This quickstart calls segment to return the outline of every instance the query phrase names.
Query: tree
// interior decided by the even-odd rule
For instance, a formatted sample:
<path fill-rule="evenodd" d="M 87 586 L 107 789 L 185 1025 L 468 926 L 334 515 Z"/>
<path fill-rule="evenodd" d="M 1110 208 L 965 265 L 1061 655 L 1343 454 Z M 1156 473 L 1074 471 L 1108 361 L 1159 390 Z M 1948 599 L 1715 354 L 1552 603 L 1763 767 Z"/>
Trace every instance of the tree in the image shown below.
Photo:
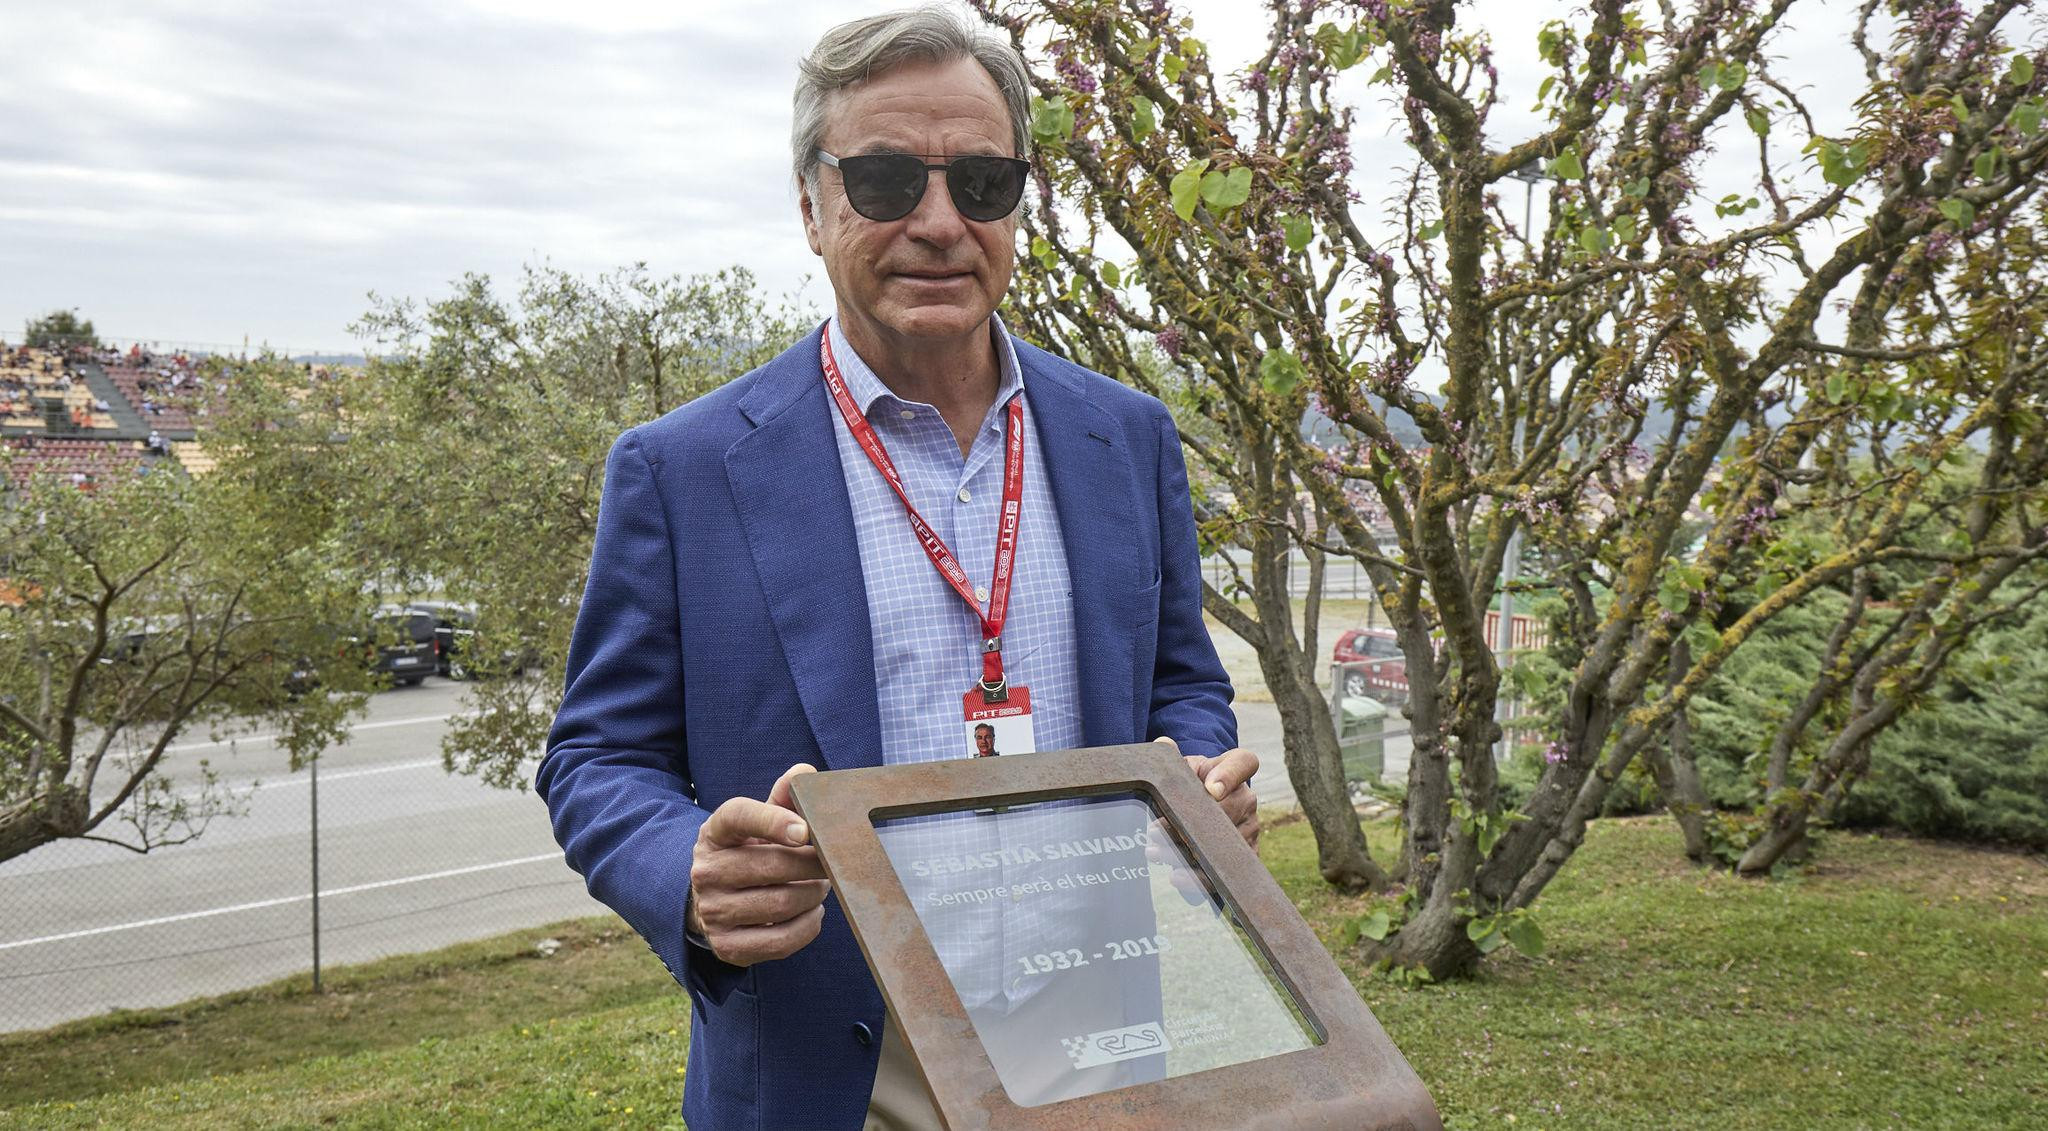
<path fill-rule="evenodd" d="M 1827 137 L 1771 67 L 1770 46 L 1793 1 L 1715 0 L 1683 9 L 1601 0 L 1544 26 L 1535 48 L 1548 74 L 1535 95 L 1547 124 L 1525 138 L 1494 140 L 1487 121 L 1504 96 L 1486 35 L 1459 27 L 1452 0 L 1274 5 L 1265 48 L 1242 73 L 1221 75 L 1187 22 L 1162 5 L 1079 2 L 983 9 L 1026 50 L 1042 45 L 1054 66 L 1037 77 L 1032 126 L 1045 175 L 1017 303 L 1026 332 L 1144 387 L 1146 338 L 1177 361 L 1207 428 L 1188 429 L 1191 460 L 1237 498 L 1206 530 L 1251 549 L 1248 610 L 1212 589 L 1206 607 L 1256 647 L 1288 729 L 1286 759 L 1332 882 L 1369 885 L 1378 877 L 1336 783 L 1310 634 L 1298 629 L 1272 564 L 1288 542 L 1362 562 L 1403 648 L 1414 746 L 1406 793 L 1401 910 L 1367 932 L 1372 958 L 1442 977 L 1462 973 L 1502 941 L 1541 946 L 1531 906 L 1577 847 L 1612 785 L 1700 686 L 1759 628 L 1806 596 L 1902 551 L 1894 541 L 1945 458 L 1999 419 L 2040 405 L 2039 386 L 1986 365 L 1895 378 L 1850 364 L 1956 358 L 1978 340 L 1905 320 L 1898 275 L 1954 273 L 1956 252 L 2033 225 L 2047 140 L 2033 54 L 2011 55 L 2002 27 L 2018 0 L 1998 0 L 1970 16 L 1945 3 L 1898 3 L 1891 51 L 1871 47 L 1879 6 L 1864 5 L 1844 56 L 1867 77 L 1853 133 Z M 1519 534 L 1520 592 L 1552 591 L 1564 600 L 1549 649 L 1565 680 L 1541 774 L 1523 802 L 1506 804 L 1493 754 L 1501 674 L 1483 615 L 1502 588 Z M 1902 460 L 1873 483 L 1885 498 L 1834 553 L 1801 558 L 1758 537 L 1775 506 L 1825 505 L 1828 493 L 1787 491 L 1841 416 L 1873 416 L 1888 384 Z M 1357 113 L 1334 95 L 1339 72 L 1376 65 L 1414 157 L 1384 237 L 1356 205 L 1348 137 Z M 1756 153 L 1756 191 L 1706 201 L 1695 191 L 1705 155 L 1742 146 Z M 1556 182 L 1542 231 L 1524 231 L 1499 204 L 1501 181 L 1540 170 Z M 2036 275 L 1984 303 L 1994 351 L 2039 292 Z M 1306 415 L 1327 417 L 1345 441 L 1317 444 L 1300 425 Z M 1847 294 L 1842 341 L 1822 327 L 1836 293 Z M 1400 417 L 1413 419 L 1428 447 L 1398 443 Z M 1442 374 L 1436 395 L 1415 386 L 1427 363 Z"/>
<path fill-rule="evenodd" d="M 30 474 L 0 509 L 0 574 L 11 597 L 0 604 L 0 861 L 66 837 L 102 841 L 141 852 L 190 840 L 241 800 L 206 762 L 173 773 L 165 757 L 177 736 L 261 719 L 297 763 L 339 738 L 346 720 L 363 702 L 370 680 L 354 649 L 337 651 L 348 627 L 369 623 L 362 588 L 345 547 L 332 541 L 293 464 L 305 454 L 289 427 L 244 428 L 222 420 L 214 433 L 221 464 L 197 481 L 161 464 L 147 474 L 104 475 L 88 491 L 46 474 Z M 230 372 L 215 363 L 209 380 L 226 380 Z M 262 361 L 257 367 L 290 368 L 286 362 Z"/>
<path fill-rule="evenodd" d="M 605 456 L 620 431 L 650 420 L 762 363 L 804 332 L 811 315 L 791 303 L 771 308 L 748 271 L 736 268 L 702 276 L 658 278 L 638 264 L 587 280 L 547 266 L 529 267 L 513 303 L 496 296 L 487 277 L 467 275 L 449 297 L 425 304 L 379 300 L 355 329 L 373 344 L 367 369 L 324 385 L 343 422 L 327 459 L 346 489 L 338 503 L 341 528 L 391 589 L 474 604 L 478 622 L 466 665 L 478 676 L 469 712 L 452 722 L 442 748 L 450 768 L 478 774 L 493 785 L 522 787 L 559 703 L 568 647 L 593 545 Z"/>
<path fill-rule="evenodd" d="M 75 310 L 56 310 L 41 318 L 29 320 L 24 327 L 24 343 L 31 347 L 61 349 L 72 346 L 97 348 L 100 344 L 90 320 L 81 320 Z"/>

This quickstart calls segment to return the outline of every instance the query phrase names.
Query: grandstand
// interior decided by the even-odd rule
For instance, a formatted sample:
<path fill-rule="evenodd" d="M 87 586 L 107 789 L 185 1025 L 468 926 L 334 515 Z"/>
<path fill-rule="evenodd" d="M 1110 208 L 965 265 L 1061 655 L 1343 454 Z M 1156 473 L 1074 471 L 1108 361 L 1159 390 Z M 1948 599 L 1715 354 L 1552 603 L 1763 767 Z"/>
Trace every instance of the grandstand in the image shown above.
<path fill-rule="evenodd" d="M 133 476 L 165 463 L 199 475 L 214 465 L 198 441 L 190 406 L 202 386 L 191 359 L 183 355 L 159 355 L 132 346 L 128 351 L 12 347 L 0 342 L 0 448 L 9 453 L 10 478 L 18 485 L 38 471 L 48 471 L 88 491 L 116 476 Z"/>

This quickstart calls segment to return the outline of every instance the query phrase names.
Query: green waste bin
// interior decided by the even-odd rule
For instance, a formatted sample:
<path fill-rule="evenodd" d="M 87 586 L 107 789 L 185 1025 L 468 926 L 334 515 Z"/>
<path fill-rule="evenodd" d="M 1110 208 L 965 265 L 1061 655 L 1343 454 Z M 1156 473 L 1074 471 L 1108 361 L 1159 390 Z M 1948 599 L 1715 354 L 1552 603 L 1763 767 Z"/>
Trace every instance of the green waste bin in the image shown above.
<path fill-rule="evenodd" d="M 1378 782 L 1384 771 L 1384 732 L 1387 707 L 1377 700 L 1360 696 L 1343 697 L 1337 720 L 1338 738 L 1346 782 Z"/>

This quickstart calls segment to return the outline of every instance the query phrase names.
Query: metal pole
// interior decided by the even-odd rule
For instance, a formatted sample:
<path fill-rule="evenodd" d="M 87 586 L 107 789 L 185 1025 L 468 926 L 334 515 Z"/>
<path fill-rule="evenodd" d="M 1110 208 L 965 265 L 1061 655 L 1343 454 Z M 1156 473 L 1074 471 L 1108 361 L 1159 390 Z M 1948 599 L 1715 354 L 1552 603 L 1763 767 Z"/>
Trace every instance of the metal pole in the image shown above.
<path fill-rule="evenodd" d="M 319 756 L 316 752 L 310 763 L 311 857 L 312 886 L 311 891 L 311 908 L 313 988 L 316 995 L 322 992 L 320 939 L 321 935 L 320 914 L 320 897 L 318 767 Z"/>

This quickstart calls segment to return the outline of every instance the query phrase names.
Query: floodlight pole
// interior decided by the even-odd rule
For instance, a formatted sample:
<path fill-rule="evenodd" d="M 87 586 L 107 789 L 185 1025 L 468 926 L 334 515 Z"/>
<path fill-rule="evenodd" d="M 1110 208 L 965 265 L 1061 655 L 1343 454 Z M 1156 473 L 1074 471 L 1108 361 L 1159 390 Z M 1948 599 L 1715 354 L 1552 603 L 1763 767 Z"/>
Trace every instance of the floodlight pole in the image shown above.
<path fill-rule="evenodd" d="M 1510 534 L 1502 565 L 1499 602 L 1499 612 L 1494 642 L 1498 670 L 1505 673 L 1513 646 L 1514 597 L 1511 585 L 1518 578 L 1522 540 L 1518 523 Z M 1551 179 L 1537 159 L 1532 159 L 1509 175 L 1525 184 L 1525 220 L 1523 236 L 1533 258 L 1535 246 L 1533 235 L 1533 187 L 1539 181 Z M 1504 725 L 1495 750 L 1496 761 L 1504 761 L 1511 751 L 1505 724 L 1510 718 L 1508 701 L 1496 691 L 1496 720 Z M 1519 459 L 1524 440 L 1524 414 L 1518 411 L 1514 424 L 1513 457 Z M 1528 380 L 1528 362 L 1525 357 L 1521 379 Z"/>

